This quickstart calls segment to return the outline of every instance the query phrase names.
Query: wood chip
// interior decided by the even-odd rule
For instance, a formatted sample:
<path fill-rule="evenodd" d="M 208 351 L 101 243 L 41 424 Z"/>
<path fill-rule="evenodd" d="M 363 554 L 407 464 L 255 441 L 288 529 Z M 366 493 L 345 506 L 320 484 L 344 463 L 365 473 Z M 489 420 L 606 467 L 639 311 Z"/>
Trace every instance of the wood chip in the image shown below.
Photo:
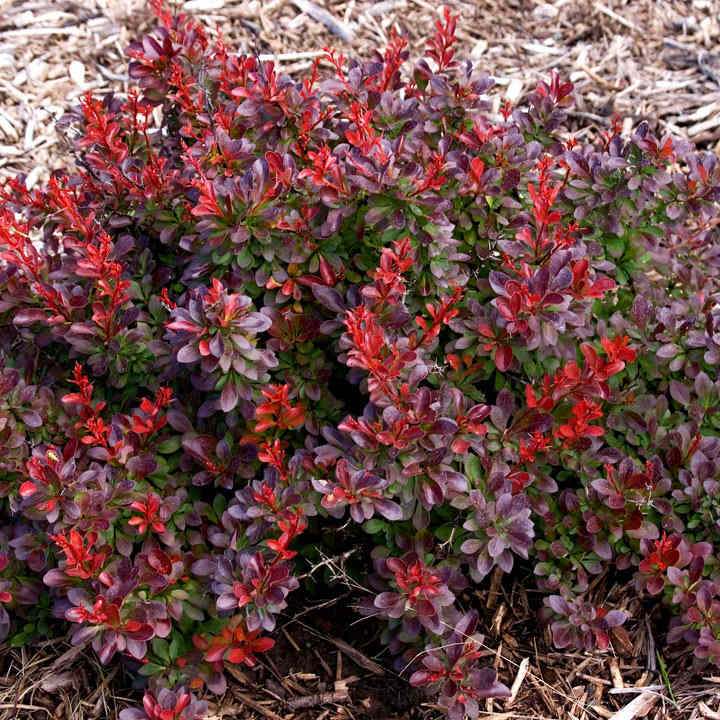
<path fill-rule="evenodd" d="M 334 691 L 319 693 L 289 700 L 287 704 L 293 710 L 314 707 L 321 705 L 345 702 L 349 699 L 349 695 L 346 681 L 341 680 L 334 683 Z"/>
<path fill-rule="evenodd" d="M 217 10 L 223 8 L 225 4 L 224 0 L 189 0 L 183 4 L 184 11 L 193 12 L 200 12 L 212 10 Z"/>
<path fill-rule="evenodd" d="M 630 29 L 641 34 L 643 32 L 640 27 L 629 21 L 606 6 L 598 2 L 595 4 L 595 8 L 612 19 Z"/>
<path fill-rule="evenodd" d="M 56 670 L 70 665 L 82 654 L 87 651 L 88 643 L 82 643 L 72 647 L 55 659 L 51 667 L 52 670 Z"/>
<path fill-rule="evenodd" d="M 370 16 L 380 16 L 394 10 L 405 8 L 407 5 L 407 0 L 381 0 L 380 2 L 376 2 L 369 7 L 366 11 Z"/>
<path fill-rule="evenodd" d="M 245 705 L 269 720 L 285 720 L 280 716 L 248 695 L 240 691 L 232 685 L 230 689 L 235 698 Z"/>
<path fill-rule="evenodd" d="M 494 609 L 500 595 L 499 589 L 503 574 L 503 571 L 497 566 L 493 571 L 491 578 L 490 588 L 488 592 L 487 601 L 487 606 L 488 610 Z"/>
<path fill-rule="evenodd" d="M 713 129 L 720 126 L 720 113 L 717 113 L 716 115 L 709 119 L 691 126 L 688 128 L 687 133 L 688 137 L 693 138 L 708 130 Z"/>
<path fill-rule="evenodd" d="M 82 86 L 85 82 L 85 66 L 81 61 L 74 60 L 69 64 L 68 73 L 71 79 L 76 86 Z"/>
<path fill-rule="evenodd" d="M 530 659 L 526 657 L 520 663 L 516 676 L 510 689 L 510 695 L 505 704 L 506 708 L 510 708 L 515 703 L 520 688 L 529 669 Z"/>
<path fill-rule="evenodd" d="M 12 120 L 12 117 L 0 109 L 0 131 L 4 134 L 6 139 L 15 142 L 19 139 L 19 133 Z"/>
<path fill-rule="evenodd" d="M 80 29 L 73 27 L 38 27 L 32 28 L 4 31 L 2 35 L 6 38 L 24 38 L 45 36 L 60 35 L 81 36 Z"/>
<path fill-rule="evenodd" d="M 503 620 L 507 609 L 503 602 L 498 608 L 494 615 L 493 619 L 491 623 L 491 631 L 494 636 L 499 636 L 501 633 Z"/>
<path fill-rule="evenodd" d="M 703 120 L 716 112 L 720 112 L 720 101 L 703 105 L 693 112 L 680 118 L 684 122 L 695 122 Z"/>
<path fill-rule="evenodd" d="M 624 682 L 622 676 L 620 672 L 619 664 L 617 658 L 612 658 L 609 665 L 611 679 L 614 688 L 624 688 Z"/>
<path fill-rule="evenodd" d="M 531 53 L 543 55 L 556 55 L 561 56 L 565 54 L 565 50 L 564 49 L 553 46 L 544 45 L 539 43 L 524 43 L 521 47 Z"/>
<path fill-rule="evenodd" d="M 540 678 L 533 673 L 529 673 L 528 677 L 529 677 L 532 683 L 538 691 L 543 702 L 554 718 L 560 718 L 561 716 L 560 711 L 552 696 L 552 693 L 548 692 L 548 691 Z"/>
<path fill-rule="evenodd" d="M 46 80 L 50 67 L 48 63 L 42 60 L 36 58 L 27 65 L 26 72 L 28 78 L 35 83 L 41 83 Z"/>
<path fill-rule="evenodd" d="M 710 708 L 707 704 L 702 701 L 699 701 L 697 707 L 698 711 L 703 718 L 707 718 L 709 720 L 720 720 L 720 712 L 715 711 Z"/>
<path fill-rule="evenodd" d="M 338 638 L 328 637 L 324 637 L 354 662 L 361 667 L 376 675 L 385 675 L 385 670 L 377 663 L 369 658 L 361 652 L 344 641 Z"/>
<path fill-rule="evenodd" d="M 326 26 L 330 32 L 341 38 L 346 42 L 352 42 L 354 35 L 353 31 L 344 23 L 336 18 L 330 13 L 310 0 L 292 0 L 293 4 L 304 13 L 310 17 Z"/>
<path fill-rule="evenodd" d="M 260 54 L 258 57 L 261 62 L 270 61 L 280 62 L 301 60 L 306 59 L 312 59 L 325 56 L 325 51 L 321 50 L 315 50 L 313 51 L 273 54 Z"/>
<path fill-rule="evenodd" d="M 642 717 L 648 713 L 658 700 L 659 695 L 655 693 L 644 692 L 611 716 L 611 720 L 632 720 L 637 717 Z"/>
<path fill-rule="evenodd" d="M 508 101 L 513 104 L 517 103 L 521 96 L 522 96 L 524 85 L 523 81 L 518 78 L 513 78 L 510 82 L 505 92 L 505 96 Z"/>

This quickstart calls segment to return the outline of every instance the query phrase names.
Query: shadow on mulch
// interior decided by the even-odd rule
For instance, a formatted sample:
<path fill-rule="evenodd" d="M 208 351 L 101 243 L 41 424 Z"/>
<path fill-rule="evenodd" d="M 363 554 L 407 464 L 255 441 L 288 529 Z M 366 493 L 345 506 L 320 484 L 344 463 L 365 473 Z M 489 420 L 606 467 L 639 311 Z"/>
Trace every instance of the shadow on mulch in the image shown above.
<path fill-rule="evenodd" d="M 478 609 L 487 644 L 485 663 L 496 668 L 501 680 L 517 691 L 509 706 L 506 700 L 487 701 L 481 717 L 495 719 L 600 720 L 625 707 L 627 712 L 614 720 L 644 717 L 660 720 L 717 718 L 715 708 L 720 700 L 720 678 L 704 677 L 692 672 L 688 653 L 655 655 L 666 620 L 654 609 L 652 619 L 614 631 L 612 652 L 600 654 L 552 651 L 546 628 L 535 621 L 542 595 L 524 590 L 534 584 L 530 576 L 501 583 L 497 577 L 463 599 L 464 606 Z M 276 647 L 262 655 L 256 669 L 229 667 L 229 690 L 223 698 L 208 696 L 212 720 L 440 720 L 444 715 L 421 690 L 409 687 L 405 672 L 402 677 L 391 669 L 391 659 L 379 641 L 380 623 L 358 616 L 352 608 L 358 595 L 347 590 L 310 606 L 290 606 L 275 631 Z M 115 664 L 103 669 L 90 650 L 81 650 L 74 659 L 58 664 L 58 657 L 69 648 L 63 640 L 55 640 L 32 647 L 0 650 L 0 720 L 114 720 L 128 703 L 141 701 L 142 690 L 129 665 Z M 619 596 L 618 585 L 600 578 L 593 591 L 598 602 L 610 595 L 614 606 L 624 605 L 635 618 L 648 617 L 637 596 Z M 672 682 L 670 689 L 663 680 L 663 666 Z"/>

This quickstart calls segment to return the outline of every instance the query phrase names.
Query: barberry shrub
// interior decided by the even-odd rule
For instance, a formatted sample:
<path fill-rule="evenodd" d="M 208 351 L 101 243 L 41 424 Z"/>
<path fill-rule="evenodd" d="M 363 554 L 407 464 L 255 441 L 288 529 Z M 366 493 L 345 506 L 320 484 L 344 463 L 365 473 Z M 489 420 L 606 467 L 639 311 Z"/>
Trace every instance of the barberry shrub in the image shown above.
<path fill-rule="evenodd" d="M 714 156 L 640 126 L 623 138 L 619 122 L 592 143 L 575 142 L 563 126 L 574 88 L 553 74 L 518 107 L 503 105 L 492 115 L 493 81 L 454 56 L 455 19 L 446 11 L 422 59 L 410 67 L 404 38 L 393 36 L 387 49 L 368 62 L 349 61 L 333 50 L 299 81 L 278 73 L 272 63 L 234 54 L 189 17 L 172 15 L 156 2 L 160 28 L 127 50 L 136 90 L 99 100 L 87 95 L 61 125 L 75 148 L 76 169 L 55 173 L 43 188 L 28 190 L 21 175 L 0 188 L 0 470 L 0 632 L 17 643 L 69 627 L 73 644 L 91 644 L 103 663 L 125 661 L 151 680 L 141 708 L 124 710 L 122 720 L 192 720 L 207 711 L 198 691 L 224 692 L 226 664 L 253 665 L 273 644 L 272 633 L 298 583 L 298 553 L 332 534 L 335 548 L 367 547 L 359 612 L 376 617 L 389 651 L 412 684 L 433 689 L 453 720 L 477 715 L 481 699 L 509 693 L 482 660 L 483 639 L 470 587 L 517 566 L 534 569 L 556 646 L 604 651 L 629 613 L 591 592 L 599 574 L 664 603 L 675 615 L 668 642 L 684 642 L 701 662 L 720 662 L 720 414 L 720 335 L 718 215 L 720 169 Z"/>

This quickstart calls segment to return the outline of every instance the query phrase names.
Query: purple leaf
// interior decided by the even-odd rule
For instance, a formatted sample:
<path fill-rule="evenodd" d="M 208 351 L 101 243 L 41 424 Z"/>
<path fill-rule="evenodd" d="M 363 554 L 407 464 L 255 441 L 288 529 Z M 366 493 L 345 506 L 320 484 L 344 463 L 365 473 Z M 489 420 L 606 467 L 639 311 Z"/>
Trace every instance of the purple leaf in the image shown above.
<path fill-rule="evenodd" d="M 227 611 L 235 609 L 238 607 L 238 599 L 232 594 L 228 593 L 220 595 L 217 599 L 216 604 L 218 611 Z"/>
<path fill-rule="evenodd" d="M 656 352 L 657 356 L 663 358 L 667 359 L 675 357 L 681 350 L 677 344 L 673 343 L 669 343 L 661 346 Z"/>
<path fill-rule="evenodd" d="M 236 407 L 239 400 L 239 395 L 235 383 L 230 379 L 225 385 L 221 393 L 220 402 L 220 406 L 224 413 L 229 413 Z"/>
<path fill-rule="evenodd" d="M 374 502 L 375 507 L 380 514 L 388 520 L 393 521 L 398 521 L 402 519 L 403 515 L 402 507 L 396 502 L 384 499 L 379 499 Z"/>
<path fill-rule="evenodd" d="M 316 283 L 311 284 L 311 290 L 314 296 L 323 306 L 336 313 L 344 313 L 346 309 L 343 299 L 339 292 L 333 288 Z"/>
<path fill-rule="evenodd" d="M 609 627 L 616 627 L 622 625 L 626 621 L 627 617 L 627 612 L 620 610 L 613 610 L 608 612 L 604 618 L 605 621 Z"/>
<path fill-rule="evenodd" d="M 690 389 L 683 383 L 674 379 L 670 381 L 670 395 L 679 403 L 683 405 L 689 405 L 690 401 Z"/>
<path fill-rule="evenodd" d="M 47 314 L 44 310 L 31 308 L 23 308 L 14 313 L 12 320 L 15 325 L 21 326 L 47 322 Z"/>
<path fill-rule="evenodd" d="M 177 358 L 178 362 L 183 363 L 191 363 L 195 362 L 201 358 L 201 357 L 194 345 L 188 344 L 180 349 L 177 354 Z"/>

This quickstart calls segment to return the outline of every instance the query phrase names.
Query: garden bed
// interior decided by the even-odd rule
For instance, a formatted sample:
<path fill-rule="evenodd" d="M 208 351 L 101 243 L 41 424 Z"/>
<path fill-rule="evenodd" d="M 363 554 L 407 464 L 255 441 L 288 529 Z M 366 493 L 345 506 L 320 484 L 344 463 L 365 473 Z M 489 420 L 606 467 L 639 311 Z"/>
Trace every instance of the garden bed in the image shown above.
<path fill-rule="evenodd" d="M 569 114 L 571 127 L 581 139 L 609 129 L 616 110 L 626 131 L 647 117 L 660 133 L 683 134 L 706 148 L 717 149 L 720 138 L 720 61 L 717 54 L 719 6 L 709 3 L 649 2 L 448 3 L 460 16 L 458 36 L 465 50 L 499 80 L 505 99 L 520 103 L 551 68 L 572 79 L 580 102 Z M 612 630 L 613 654 L 597 656 L 552 650 L 549 629 L 536 621 L 543 599 L 536 591 L 531 564 L 518 563 L 510 580 L 494 573 L 467 599 L 482 611 L 479 626 L 486 636 L 485 660 L 513 692 L 511 699 L 488 699 L 482 711 L 486 717 L 607 718 L 639 697 L 636 687 L 652 687 L 641 710 L 656 718 L 712 718 L 718 703 L 717 678 L 693 676 L 685 648 L 657 653 L 654 633 L 668 621 L 655 604 L 645 607 L 634 591 L 615 587 L 612 572 L 594 576 L 588 596 L 626 609 L 634 621 Z M 372 623 L 362 619 L 351 607 L 364 595 L 337 557 L 300 568 L 318 596 L 297 592 L 279 617 L 275 648 L 259 657 L 258 670 L 232 668 L 230 687 L 223 699 L 211 701 L 210 716 L 294 720 L 439 718 L 438 709 L 394 671 Z M 155 24 L 141 3 L 4 3 L 0 2 L 0 135 L 5 135 L 0 153 L 0 174 L 28 173 L 30 186 L 45 180 L 50 170 L 72 162 L 72 153 L 52 124 L 85 89 L 97 94 L 127 90 L 125 46 Z M 283 70 L 292 74 L 306 71 L 327 44 L 361 57 L 386 42 L 391 27 L 407 32 L 414 57 L 420 54 L 437 15 L 433 3 L 411 0 L 327 4 L 324 15 L 305 2 L 238 3 L 198 0 L 186 4 L 206 24 L 219 26 L 230 47 L 275 57 Z M 19 648 L 5 648 L 0 659 L 0 718 L 113 718 L 138 693 L 128 663 L 102 668 L 91 653 L 78 653 L 60 640 Z M 334 595 L 328 596 L 326 582 L 329 576 Z M 629 717 L 642 716 L 637 704 Z"/>

